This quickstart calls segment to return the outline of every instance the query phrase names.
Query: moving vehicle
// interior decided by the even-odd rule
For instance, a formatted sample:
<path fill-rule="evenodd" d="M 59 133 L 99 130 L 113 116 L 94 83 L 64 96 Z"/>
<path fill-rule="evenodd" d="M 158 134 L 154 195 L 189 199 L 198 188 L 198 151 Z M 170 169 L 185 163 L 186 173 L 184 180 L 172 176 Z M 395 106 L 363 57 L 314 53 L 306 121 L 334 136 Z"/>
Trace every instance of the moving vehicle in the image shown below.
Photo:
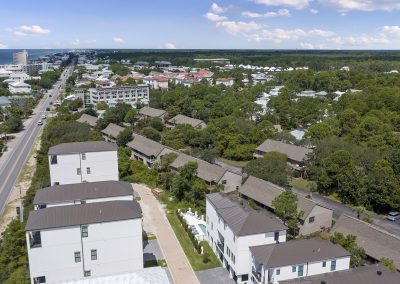
<path fill-rule="evenodd" d="M 400 219 L 400 213 L 398 212 L 389 212 L 387 216 L 385 217 L 389 220 L 394 222 Z"/>
<path fill-rule="evenodd" d="M 40 119 L 37 123 L 39 126 L 43 125 L 42 119 L 41 121 Z"/>
<path fill-rule="evenodd" d="M 41 118 L 44 119 L 46 119 L 46 115 L 44 114 L 42 114 Z"/>

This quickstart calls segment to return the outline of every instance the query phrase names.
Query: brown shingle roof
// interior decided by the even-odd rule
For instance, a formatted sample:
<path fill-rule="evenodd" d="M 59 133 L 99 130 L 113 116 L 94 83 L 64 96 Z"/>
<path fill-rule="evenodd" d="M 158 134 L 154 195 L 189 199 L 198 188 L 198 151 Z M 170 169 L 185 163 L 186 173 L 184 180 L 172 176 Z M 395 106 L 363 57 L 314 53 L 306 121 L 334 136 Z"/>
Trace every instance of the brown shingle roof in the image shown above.
<path fill-rule="evenodd" d="M 83 153 L 94 152 L 117 151 L 118 148 L 116 144 L 108 142 L 100 141 L 87 141 L 85 142 L 79 142 L 65 143 L 59 144 L 50 148 L 48 152 L 49 155 L 70 154 Z"/>
<path fill-rule="evenodd" d="M 69 184 L 53 186 L 41 189 L 37 191 L 33 203 L 34 205 L 43 204 L 54 203 L 66 201 L 85 200 L 91 199 L 112 197 L 133 195 L 133 190 L 131 184 L 121 181 L 102 181 L 100 182 L 81 183 L 75 184 Z"/>
<path fill-rule="evenodd" d="M 206 198 L 213 206 L 220 216 L 229 227 L 237 236 L 241 236 L 264 233 L 286 230 L 286 227 L 276 218 L 254 210 L 241 204 L 227 196 L 226 194 L 219 192 L 206 195 Z"/>
<path fill-rule="evenodd" d="M 98 119 L 99 118 L 86 114 L 82 114 L 80 118 L 77 120 L 78 122 L 87 124 L 91 126 L 92 127 L 96 126 Z"/>
<path fill-rule="evenodd" d="M 124 127 L 122 127 L 113 123 L 110 123 L 106 128 L 101 131 L 101 133 L 108 136 L 113 138 L 117 138 L 121 131 L 122 132 L 124 129 Z"/>
<path fill-rule="evenodd" d="M 259 151 L 266 153 L 269 152 L 279 152 L 287 155 L 288 158 L 292 160 L 297 162 L 301 162 L 305 159 L 307 154 L 313 152 L 311 151 L 313 150 L 302 147 L 284 143 L 284 142 L 268 139 L 262 143 L 262 144 L 258 146 L 256 150 Z"/>
<path fill-rule="evenodd" d="M 211 164 L 207 162 L 185 154 L 181 153 L 179 153 L 176 159 L 172 162 L 170 166 L 175 169 L 178 169 L 183 166 L 189 162 L 197 162 L 198 166 L 197 172 L 197 176 L 207 182 L 213 182 L 218 183 L 226 172 L 226 170 L 219 166 L 214 164 Z"/>
<path fill-rule="evenodd" d="M 374 264 L 376 265 L 371 265 L 359 267 L 347 270 L 340 271 L 307 277 L 295 279 L 291 280 L 279 281 L 279 284 L 319 284 L 323 283 L 323 281 L 327 284 L 392 284 L 396 284 L 400 283 L 400 272 L 390 270 L 383 266 Z"/>
<path fill-rule="evenodd" d="M 167 121 L 170 123 L 176 125 L 180 125 L 187 124 L 193 126 L 191 127 L 196 127 L 201 125 L 202 124 L 206 124 L 201 120 L 189 117 L 184 115 L 179 114 L 169 120 Z"/>
<path fill-rule="evenodd" d="M 327 240 L 315 239 L 294 240 L 277 244 L 265 245 L 250 247 L 251 253 L 258 263 L 262 264 L 267 268 L 272 268 L 286 266 L 331 259 L 348 256 L 352 255 L 339 245 L 334 244 Z"/>
<path fill-rule="evenodd" d="M 152 156 L 157 157 L 160 153 L 165 147 L 165 146 L 157 142 L 138 134 L 133 134 L 133 140 L 128 143 L 127 146 L 133 149 L 150 157 Z"/>
<path fill-rule="evenodd" d="M 150 117 L 160 117 L 166 113 L 166 111 L 161 109 L 158 109 L 147 106 L 146 106 L 142 108 L 141 108 L 139 112 L 142 115 Z"/>
<path fill-rule="evenodd" d="M 45 229 L 76 226 L 79 225 L 99 223 L 135 219 L 142 218 L 142 212 L 140 206 L 136 201 L 132 200 L 133 201 L 112 201 L 81 204 L 72 206 L 57 206 L 44 209 L 36 210 L 30 212 L 28 220 L 25 229 L 27 231 L 41 230 Z"/>
<path fill-rule="evenodd" d="M 353 235 L 357 237 L 356 241 L 359 246 L 365 249 L 367 255 L 375 259 L 379 260 L 382 258 L 387 258 L 392 259 L 397 269 L 400 269 L 400 238 L 361 220 L 342 214 L 331 231 L 335 232 L 339 232 L 345 235 Z"/>
<path fill-rule="evenodd" d="M 274 184 L 256 177 L 250 176 L 239 190 L 240 193 L 268 207 L 273 209 L 272 201 L 284 191 L 284 189 Z M 298 195 L 298 212 L 304 212 L 301 218 L 303 220 L 307 219 L 307 217 L 311 212 L 315 206 L 321 206 L 313 201 Z"/>

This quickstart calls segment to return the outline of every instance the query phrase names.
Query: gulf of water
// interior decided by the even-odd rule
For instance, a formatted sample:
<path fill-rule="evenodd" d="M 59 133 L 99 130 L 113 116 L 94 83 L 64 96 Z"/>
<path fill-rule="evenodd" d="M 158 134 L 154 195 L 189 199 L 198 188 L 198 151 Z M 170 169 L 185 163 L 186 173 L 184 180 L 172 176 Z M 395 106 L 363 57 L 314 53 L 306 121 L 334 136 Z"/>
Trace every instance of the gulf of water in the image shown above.
<path fill-rule="evenodd" d="M 67 50 L 59 49 L 26 49 L 28 53 L 28 58 L 29 60 L 33 60 L 43 56 L 49 55 L 62 52 L 64 52 Z M 12 64 L 12 54 L 16 52 L 23 50 L 21 49 L 0 49 L 0 65 L 3 64 Z"/>

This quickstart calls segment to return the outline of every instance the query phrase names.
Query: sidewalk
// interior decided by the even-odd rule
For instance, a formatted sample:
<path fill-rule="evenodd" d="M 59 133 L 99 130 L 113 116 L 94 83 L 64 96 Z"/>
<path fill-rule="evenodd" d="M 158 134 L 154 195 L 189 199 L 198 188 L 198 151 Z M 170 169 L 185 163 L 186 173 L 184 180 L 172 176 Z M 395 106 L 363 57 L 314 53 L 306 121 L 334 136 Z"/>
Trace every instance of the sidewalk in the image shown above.
<path fill-rule="evenodd" d="M 194 272 L 191 267 L 189 262 L 166 217 L 165 212 L 161 205 L 153 195 L 148 187 L 138 184 L 133 184 L 133 188 L 140 195 L 141 199 L 139 202 L 143 212 L 143 227 L 146 232 L 150 232 L 156 235 L 163 254 L 164 256 L 173 279 L 176 284 L 198 284 L 199 282 Z"/>

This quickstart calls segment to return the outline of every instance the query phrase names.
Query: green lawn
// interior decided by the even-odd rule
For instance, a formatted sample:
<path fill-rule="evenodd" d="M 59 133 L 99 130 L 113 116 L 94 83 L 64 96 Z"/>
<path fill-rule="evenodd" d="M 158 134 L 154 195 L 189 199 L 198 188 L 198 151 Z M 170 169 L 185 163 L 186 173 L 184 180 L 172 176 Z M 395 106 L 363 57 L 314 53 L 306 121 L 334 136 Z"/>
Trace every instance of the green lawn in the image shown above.
<path fill-rule="evenodd" d="M 223 158 L 218 158 L 225 163 L 226 163 L 232 166 L 239 167 L 244 167 L 251 161 L 238 161 L 230 160 Z"/>
<path fill-rule="evenodd" d="M 194 250 L 194 248 L 189 237 L 180 222 L 174 211 L 170 211 L 167 215 L 167 217 L 174 231 L 176 236 L 180 243 L 194 271 L 202 270 L 219 267 L 221 265 L 219 261 L 210 247 L 206 241 L 204 241 L 201 243 L 204 249 L 204 252 L 208 253 L 210 260 L 207 264 L 203 263 L 203 259 L 202 255 L 197 254 Z"/>
<path fill-rule="evenodd" d="M 290 184 L 291 185 L 295 187 L 303 190 L 310 191 L 310 187 L 312 187 L 314 183 L 313 181 L 309 181 L 301 178 L 296 178 L 291 181 Z"/>
<path fill-rule="evenodd" d="M 144 268 L 153 267 L 157 266 L 166 267 L 167 265 L 166 261 L 164 259 L 161 259 L 157 260 L 148 260 L 144 262 Z"/>

